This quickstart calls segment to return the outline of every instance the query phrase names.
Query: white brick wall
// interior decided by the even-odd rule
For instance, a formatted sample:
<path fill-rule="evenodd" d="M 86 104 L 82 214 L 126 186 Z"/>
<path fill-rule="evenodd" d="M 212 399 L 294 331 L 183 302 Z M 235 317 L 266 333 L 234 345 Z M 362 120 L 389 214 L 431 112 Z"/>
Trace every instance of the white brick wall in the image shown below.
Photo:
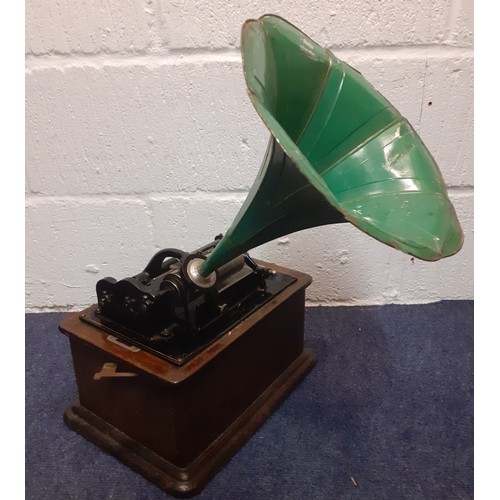
<path fill-rule="evenodd" d="M 467 238 L 459 255 L 436 263 L 422 263 L 375 241 L 348 224 L 306 230 L 264 245 L 253 254 L 312 274 L 315 283 L 307 290 L 310 303 L 336 304 L 401 303 L 473 297 L 473 44 L 472 0 L 424 0 L 420 2 L 343 0 L 334 2 L 234 1 L 138 0 L 78 1 L 29 0 L 26 5 L 26 242 L 26 306 L 28 310 L 77 309 L 94 302 L 94 283 L 103 276 L 123 277 L 141 270 L 154 251 L 167 245 L 192 250 L 228 228 L 259 169 L 269 135 L 246 97 L 239 52 L 240 28 L 245 19 L 270 12 L 279 13 L 362 72 L 416 127 L 441 167 Z"/>

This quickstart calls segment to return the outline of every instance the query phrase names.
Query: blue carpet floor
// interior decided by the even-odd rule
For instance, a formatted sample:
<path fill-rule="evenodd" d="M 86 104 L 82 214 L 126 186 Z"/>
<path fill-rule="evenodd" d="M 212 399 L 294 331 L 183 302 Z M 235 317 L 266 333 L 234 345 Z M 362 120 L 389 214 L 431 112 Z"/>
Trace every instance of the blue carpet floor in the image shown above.
<path fill-rule="evenodd" d="M 198 499 L 364 499 L 466 499 L 473 497 L 473 301 L 445 301 L 440 303 L 407 306 L 399 305 L 363 307 L 309 308 L 306 313 L 306 343 L 317 354 L 318 364 L 301 385 L 231 461 L 208 485 Z M 77 399 L 68 341 L 57 329 L 62 314 L 27 314 L 26 322 L 26 499 L 161 499 L 169 496 L 64 426 L 62 418 L 63 410 Z"/>

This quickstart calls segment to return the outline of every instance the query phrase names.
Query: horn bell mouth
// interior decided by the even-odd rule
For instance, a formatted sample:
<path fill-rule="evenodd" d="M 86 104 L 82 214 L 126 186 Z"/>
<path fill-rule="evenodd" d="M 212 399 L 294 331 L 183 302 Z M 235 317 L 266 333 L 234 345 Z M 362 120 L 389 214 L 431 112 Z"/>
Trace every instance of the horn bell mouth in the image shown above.
<path fill-rule="evenodd" d="M 463 233 L 436 162 L 408 121 L 357 71 L 317 44 L 301 31 L 278 16 L 266 15 L 258 19 L 246 21 L 242 29 L 242 53 L 244 74 L 250 99 L 268 129 L 299 170 L 322 196 L 360 230 L 388 245 L 421 259 L 433 261 L 458 253 L 463 243 Z"/>

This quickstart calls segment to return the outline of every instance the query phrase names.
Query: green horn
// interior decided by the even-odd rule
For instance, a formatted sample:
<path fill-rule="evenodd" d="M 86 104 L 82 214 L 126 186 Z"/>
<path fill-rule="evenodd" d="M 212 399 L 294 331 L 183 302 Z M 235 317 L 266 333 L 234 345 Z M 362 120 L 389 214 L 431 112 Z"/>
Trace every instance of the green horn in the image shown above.
<path fill-rule="evenodd" d="M 201 274 L 207 275 L 241 253 L 280 236 L 310 227 L 339 222 L 348 221 L 378 240 L 421 259 L 432 261 L 455 254 L 463 245 L 463 234 L 454 209 L 448 197 L 442 176 L 433 158 L 409 122 L 357 71 L 318 45 L 303 33 L 280 17 L 267 15 L 257 20 L 248 20 L 242 27 L 242 51 L 244 72 L 250 98 L 257 111 L 272 135 L 262 168 L 246 200 L 232 225 L 201 267 Z"/>

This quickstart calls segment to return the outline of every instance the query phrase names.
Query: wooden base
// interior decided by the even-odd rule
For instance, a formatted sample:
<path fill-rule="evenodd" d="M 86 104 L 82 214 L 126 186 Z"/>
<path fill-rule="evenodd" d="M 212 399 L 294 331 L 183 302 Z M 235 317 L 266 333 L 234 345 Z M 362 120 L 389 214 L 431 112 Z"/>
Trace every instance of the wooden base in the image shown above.
<path fill-rule="evenodd" d="M 117 343 L 104 332 L 79 320 L 79 312 L 68 316 L 60 325 L 61 331 L 69 336 L 79 394 L 79 403 L 67 409 L 63 418 L 69 427 L 119 459 L 165 491 L 178 496 L 190 496 L 199 492 L 206 484 L 241 447 L 314 366 L 315 358 L 309 350 L 303 348 L 304 301 L 306 288 L 311 282 L 310 277 L 301 273 L 265 264 L 295 277 L 296 281 L 268 303 L 183 366 L 175 366 L 148 353 Z"/>
<path fill-rule="evenodd" d="M 163 490 L 178 496 L 191 496 L 197 494 L 206 484 L 232 457 L 266 420 L 293 389 L 307 374 L 315 364 L 315 359 L 307 349 L 263 394 L 194 461 L 188 466 L 184 468 L 177 467 L 123 433 L 80 405 L 70 406 L 64 414 L 65 422 L 69 427 L 97 445 L 105 451 L 115 456 L 125 464 L 145 477 Z"/>

